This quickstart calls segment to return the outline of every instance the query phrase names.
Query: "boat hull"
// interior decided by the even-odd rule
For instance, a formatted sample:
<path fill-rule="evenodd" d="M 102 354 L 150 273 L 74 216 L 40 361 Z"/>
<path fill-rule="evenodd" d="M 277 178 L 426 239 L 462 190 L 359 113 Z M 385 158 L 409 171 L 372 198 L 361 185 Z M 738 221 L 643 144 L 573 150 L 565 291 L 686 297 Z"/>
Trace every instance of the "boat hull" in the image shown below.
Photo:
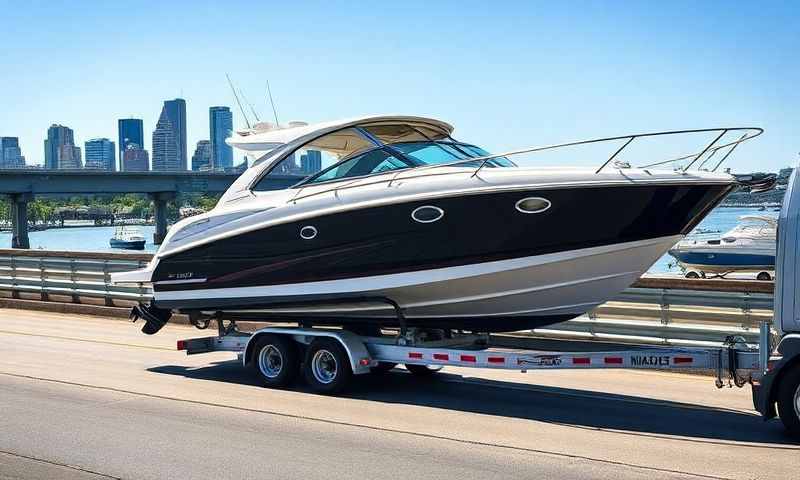
<path fill-rule="evenodd" d="M 110 239 L 109 243 L 111 248 L 129 249 L 136 250 L 142 250 L 145 248 L 146 240 L 136 241 L 126 241 L 122 240 Z"/>
<path fill-rule="evenodd" d="M 708 272 L 719 273 L 738 271 L 756 271 L 773 270 L 775 266 L 775 249 L 740 249 L 729 248 L 725 249 L 671 249 L 668 253 L 686 268 Z"/>
<path fill-rule="evenodd" d="M 579 316 L 629 286 L 729 192 L 732 185 L 670 185 L 653 184 L 605 187 L 531 189 L 452 196 L 354 209 L 275 225 L 204 245 L 161 258 L 153 272 L 154 306 L 185 311 L 221 311 L 242 317 L 272 321 L 284 318 L 324 324 L 367 323 L 398 324 L 393 309 L 373 302 L 325 305 L 324 301 L 363 297 L 388 297 L 402 306 L 409 325 L 482 331 L 507 331 L 538 327 Z M 518 201 L 532 197 L 547 199 L 551 206 L 540 213 L 526 214 L 514 208 Z M 435 206 L 444 212 L 440 220 L 429 223 L 413 221 L 411 213 L 422 206 Z M 304 227 L 314 226 L 314 238 L 301 238 Z"/>

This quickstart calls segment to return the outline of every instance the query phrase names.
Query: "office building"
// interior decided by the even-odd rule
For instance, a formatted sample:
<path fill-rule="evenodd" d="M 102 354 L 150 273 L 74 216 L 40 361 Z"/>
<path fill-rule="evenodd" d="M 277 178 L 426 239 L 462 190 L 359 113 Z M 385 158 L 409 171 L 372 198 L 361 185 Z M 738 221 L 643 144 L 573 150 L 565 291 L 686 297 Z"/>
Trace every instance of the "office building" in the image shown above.
<path fill-rule="evenodd" d="M 19 146 L 18 137 L 0 137 L 0 168 L 6 169 L 19 168 L 25 168 L 25 157 L 21 155 L 21 150 Z"/>
<path fill-rule="evenodd" d="M 303 173 L 306 174 L 313 174 L 318 172 L 322 170 L 322 165 L 321 152 L 316 150 L 307 150 L 305 154 L 302 154 L 300 158 L 301 164 L 300 166 Z"/>
<path fill-rule="evenodd" d="M 191 171 L 206 171 L 212 169 L 212 151 L 211 142 L 208 140 L 201 140 L 197 142 L 196 149 L 191 160 Z"/>
<path fill-rule="evenodd" d="M 179 166 L 178 170 L 186 170 L 188 157 L 187 144 L 186 121 L 186 104 L 185 100 L 179 98 L 164 102 L 163 112 L 165 111 L 173 130 L 173 134 L 175 139 Z"/>
<path fill-rule="evenodd" d="M 57 154 L 57 169 L 81 169 L 82 167 L 81 149 L 71 144 L 64 144 L 59 147 Z"/>
<path fill-rule="evenodd" d="M 54 124 L 49 127 L 47 134 L 47 138 L 44 142 L 45 158 L 44 167 L 48 169 L 59 169 L 59 154 L 62 146 L 67 145 L 74 146 L 74 137 L 73 130 L 63 125 Z"/>
<path fill-rule="evenodd" d="M 121 161 L 125 151 L 127 150 L 128 145 L 135 144 L 140 148 L 144 148 L 143 122 L 141 119 L 130 118 L 126 119 L 118 119 L 118 148 L 120 153 L 119 156 Z"/>
<path fill-rule="evenodd" d="M 185 170 L 185 163 L 181 163 L 178 152 L 179 148 L 178 140 L 175 136 L 175 131 L 169 117 L 165 101 L 165 104 L 152 136 L 152 156 L 153 162 L 152 167 L 153 171 L 176 171 Z"/>
<path fill-rule="evenodd" d="M 129 172 L 140 172 L 149 170 L 149 156 L 147 151 L 142 149 L 138 144 L 130 143 L 128 145 L 123 153 L 120 166 L 122 171 Z"/>
<path fill-rule="evenodd" d="M 233 156 L 232 147 L 226 144 L 224 140 L 231 136 L 232 132 L 232 114 L 229 107 L 221 106 L 217 106 L 209 108 L 210 143 L 212 163 L 213 169 L 218 170 L 233 167 Z"/>
<path fill-rule="evenodd" d="M 85 157 L 85 169 L 116 171 L 116 162 L 115 143 L 106 138 L 99 138 L 86 141 L 84 153 Z"/>

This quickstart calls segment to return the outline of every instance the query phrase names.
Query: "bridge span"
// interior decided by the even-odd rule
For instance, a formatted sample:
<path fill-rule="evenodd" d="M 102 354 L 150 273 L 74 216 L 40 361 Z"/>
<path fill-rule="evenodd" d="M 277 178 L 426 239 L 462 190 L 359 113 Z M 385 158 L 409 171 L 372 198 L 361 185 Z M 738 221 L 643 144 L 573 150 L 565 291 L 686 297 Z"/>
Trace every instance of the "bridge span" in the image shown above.
<path fill-rule="evenodd" d="M 154 206 L 155 226 L 154 243 L 161 244 L 167 231 L 166 205 L 180 193 L 222 193 L 238 178 L 239 174 L 208 172 L 111 172 L 99 170 L 32 170 L 10 169 L 0 171 L 0 195 L 6 195 L 11 204 L 12 220 L 12 248 L 29 248 L 27 205 L 37 195 L 108 194 L 141 193 L 148 195 Z M 272 176 L 268 187 L 275 189 L 286 188 L 295 182 L 297 178 Z"/>

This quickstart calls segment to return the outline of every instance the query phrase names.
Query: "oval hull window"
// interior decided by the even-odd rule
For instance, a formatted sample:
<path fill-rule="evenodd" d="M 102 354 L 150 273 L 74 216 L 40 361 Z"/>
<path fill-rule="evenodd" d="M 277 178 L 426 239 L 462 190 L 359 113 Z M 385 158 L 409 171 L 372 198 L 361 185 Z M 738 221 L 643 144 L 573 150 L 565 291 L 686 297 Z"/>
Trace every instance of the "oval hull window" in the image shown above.
<path fill-rule="evenodd" d="M 301 238 L 305 240 L 309 240 L 314 238 L 316 237 L 318 232 L 316 228 L 312 226 L 305 226 L 300 229 L 300 234 Z"/>
<path fill-rule="evenodd" d="M 517 201 L 515 207 L 519 212 L 528 214 L 541 213 L 547 210 L 551 207 L 551 202 L 545 198 L 537 197 L 528 197 Z"/>
<path fill-rule="evenodd" d="M 435 222 L 439 220 L 444 216 L 444 212 L 441 208 L 433 206 L 421 206 L 412 211 L 411 216 L 414 221 L 421 223 L 431 223 Z"/>

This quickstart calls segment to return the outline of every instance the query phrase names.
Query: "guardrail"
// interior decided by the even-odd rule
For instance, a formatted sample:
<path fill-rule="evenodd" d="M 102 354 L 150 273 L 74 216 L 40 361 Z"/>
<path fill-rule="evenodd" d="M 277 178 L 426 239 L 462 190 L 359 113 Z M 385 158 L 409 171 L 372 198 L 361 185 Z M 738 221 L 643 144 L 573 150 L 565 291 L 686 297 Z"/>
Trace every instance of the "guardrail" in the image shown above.
<path fill-rule="evenodd" d="M 620 295 L 583 317 L 533 331 L 533 335 L 560 338 L 588 338 L 623 342 L 677 344 L 718 344 L 730 335 L 740 335 L 749 343 L 757 343 L 760 324 L 772 320 L 773 283 L 759 281 L 689 279 L 645 276 Z M 153 292 L 145 287 L 111 285 L 110 273 L 141 268 L 152 258 L 149 254 L 123 253 L 91 253 L 0 249 L 0 291 L 7 291 L 14 298 L 37 296 L 39 300 L 81 303 L 86 299 L 102 300 L 106 307 L 148 301 Z"/>

